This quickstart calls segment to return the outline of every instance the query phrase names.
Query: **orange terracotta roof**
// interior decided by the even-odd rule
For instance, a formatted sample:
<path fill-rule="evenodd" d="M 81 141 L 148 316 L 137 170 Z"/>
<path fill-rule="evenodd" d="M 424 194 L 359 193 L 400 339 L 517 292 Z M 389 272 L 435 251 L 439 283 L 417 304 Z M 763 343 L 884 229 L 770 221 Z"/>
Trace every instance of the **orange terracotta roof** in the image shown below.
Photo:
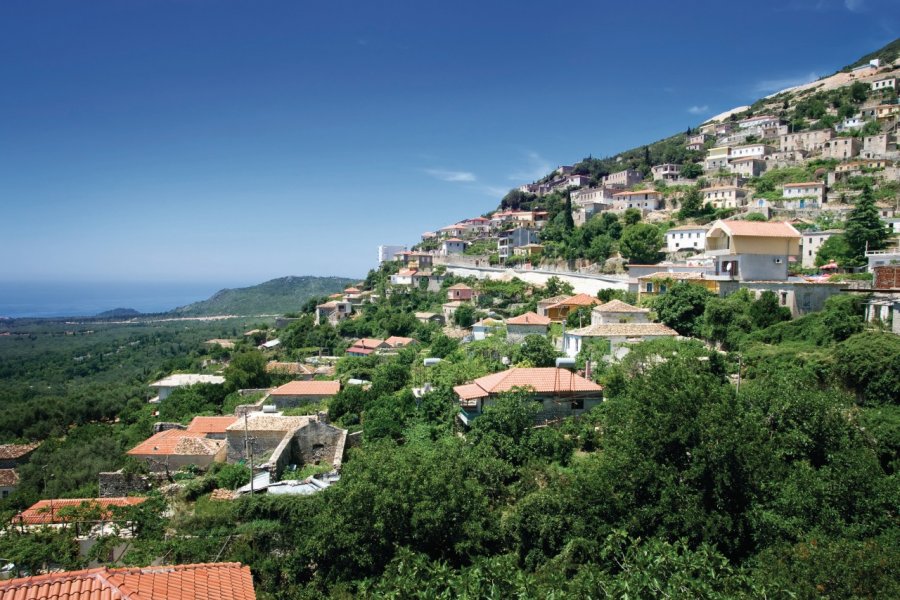
<path fill-rule="evenodd" d="M 445 244 L 447 242 L 462 242 L 464 241 L 460 239 L 455 237 L 453 237 L 445 240 Z"/>
<path fill-rule="evenodd" d="M 471 290 L 474 289 L 467 285 L 462 283 L 458 283 L 448 288 L 450 290 Z"/>
<path fill-rule="evenodd" d="M 340 381 L 292 381 L 277 388 L 270 393 L 271 396 L 332 396 L 336 394 L 340 391 Z"/>
<path fill-rule="evenodd" d="M 355 287 L 349 287 L 344 290 L 344 293 L 349 294 L 356 294 L 361 292 L 362 291 Z"/>
<path fill-rule="evenodd" d="M 383 347 L 385 343 L 384 340 L 379 339 L 375 338 L 362 338 L 354 343 L 354 346 L 359 347 L 371 349 L 375 349 Z"/>
<path fill-rule="evenodd" d="M 77 571 L 61 572 L 9 580 L 0 582 L 0 600 L 190 600 L 205 599 L 228 600 L 256 600 L 250 568 L 237 563 L 209 563 L 166 566 L 135 567 L 110 569 L 106 567 Z"/>
<path fill-rule="evenodd" d="M 51 500 L 41 500 L 14 517 L 13 522 L 29 525 L 39 525 L 71 521 L 71 517 L 58 515 L 61 509 L 70 509 L 83 506 L 87 507 L 96 506 L 101 509 L 102 518 L 109 518 L 111 514 L 110 507 L 119 507 L 134 506 L 144 502 L 147 498 L 139 497 L 116 497 L 112 498 L 55 499 Z"/>
<path fill-rule="evenodd" d="M 703 279 L 704 277 L 702 272 L 658 272 L 649 274 L 638 277 L 639 280 L 650 279 L 666 279 L 682 281 L 683 280 L 694 280 Z"/>
<path fill-rule="evenodd" d="M 507 325 L 548 325 L 552 322 L 550 318 L 543 316 L 541 316 L 533 312 L 527 312 L 523 314 L 507 320 Z"/>
<path fill-rule="evenodd" d="M 649 309 L 637 307 L 629 304 L 617 299 L 613 299 L 606 303 L 597 306 L 593 308 L 593 312 L 604 313 L 649 313 Z"/>
<path fill-rule="evenodd" d="M 33 442 L 35 443 L 23 444 L 6 444 L 0 445 L 0 459 L 6 460 L 17 459 L 26 455 L 35 449 L 40 445 L 40 442 Z"/>
<path fill-rule="evenodd" d="M 587 294 L 582 293 L 567 298 L 551 306 L 550 308 L 562 306 L 592 306 L 598 304 L 602 304 L 600 300 Z"/>
<path fill-rule="evenodd" d="M 489 395 L 513 390 L 515 388 L 529 388 L 538 393 L 551 393 L 602 392 L 603 387 L 565 369 L 549 367 L 547 368 L 514 368 L 498 373 L 479 378 L 470 383 L 454 387 L 454 391 L 464 400 L 485 397 Z"/>
<path fill-rule="evenodd" d="M 790 183 L 784 184 L 783 187 L 807 187 L 811 186 L 820 187 L 824 187 L 824 183 L 815 181 L 810 182 Z"/>
<path fill-rule="evenodd" d="M 764 222 L 733 220 L 719 221 L 714 224 L 710 231 L 711 232 L 718 227 L 724 228 L 732 235 L 758 237 L 799 238 L 800 234 L 795 228 L 788 223 L 784 222 Z"/>
<path fill-rule="evenodd" d="M 5 487 L 12 487 L 17 486 L 19 482 L 19 478 L 17 473 L 15 469 L 0 469 L 0 486 Z"/>
<path fill-rule="evenodd" d="M 205 434 L 178 429 L 171 429 L 157 433 L 127 452 L 128 455 L 149 456 L 211 456 L 217 454 L 225 443 L 225 441 L 205 438 Z"/>
<path fill-rule="evenodd" d="M 231 415 L 227 416 L 198 416 L 194 418 L 188 426 L 186 431 L 194 433 L 206 434 L 213 433 L 225 433 L 227 427 L 237 420 L 236 416 Z"/>
<path fill-rule="evenodd" d="M 413 338 L 397 336 L 391 336 L 385 340 L 385 344 L 391 347 L 397 347 L 406 346 L 412 343 L 416 343 L 416 340 Z"/>

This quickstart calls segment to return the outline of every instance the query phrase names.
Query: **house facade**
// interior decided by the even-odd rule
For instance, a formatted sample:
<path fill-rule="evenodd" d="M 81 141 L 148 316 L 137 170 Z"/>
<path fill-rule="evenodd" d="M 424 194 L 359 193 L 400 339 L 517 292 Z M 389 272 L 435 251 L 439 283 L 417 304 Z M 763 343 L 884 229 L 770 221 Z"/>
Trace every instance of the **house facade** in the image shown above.
<path fill-rule="evenodd" d="M 507 331 L 507 342 L 518 343 L 522 342 L 527 335 L 537 335 L 546 336 L 550 325 L 552 321 L 548 317 L 539 315 L 534 312 L 528 312 L 516 317 L 511 318 L 506 321 Z"/>
<path fill-rule="evenodd" d="M 802 258 L 801 263 L 803 268 L 814 268 L 816 256 L 822 245 L 830 238 L 843 232 L 839 230 L 828 230 L 826 231 L 806 231 L 802 232 L 800 250 Z"/>
<path fill-rule="evenodd" d="M 715 186 L 702 189 L 704 203 L 708 203 L 715 208 L 720 209 L 729 209 L 740 208 L 745 204 L 746 190 L 735 186 Z"/>
<path fill-rule="evenodd" d="M 825 187 L 824 183 L 813 181 L 812 182 L 790 183 L 784 184 L 782 194 L 783 198 L 789 200 L 804 198 L 810 199 L 821 203 L 825 197 Z"/>
<path fill-rule="evenodd" d="M 791 258 L 799 256 L 800 234 L 793 226 L 784 222 L 761 222 L 725 220 L 715 222 L 707 233 L 706 241 L 707 247 L 706 254 L 714 259 L 716 275 L 725 276 L 743 281 L 752 280 L 786 280 L 788 276 L 788 265 Z"/>
<path fill-rule="evenodd" d="M 833 130 L 829 129 L 785 134 L 780 137 L 780 150 L 783 152 L 789 152 L 799 150 L 804 150 L 810 152 L 818 152 L 822 150 L 824 143 L 834 138 L 835 134 Z"/>
<path fill-rule="evenodd" d="M 609 174 L 609 175 L 603 178 L 603 184 L 620 188 L 628 188 L 639 183 L 643 180 L 643 176 L 638 170 L 626 169 L 625 170 Z"/>
<path fill-rule="evenodd" d="M 629 346 L 635 344 L 655 339 L 677 337 L 677 332 L 661 323 L 645 322 L 647 323 L 607 323 L 595 324 L 582 328 L 570 330 L 565 333 L 563 343 L 563 350 L 566 355 L 573 358 L 577 356 L 586 345 L 587 340 L 603 340 L 607 343 L 601 346 L 598 352 L 610 356 L 616 360 L 621 359 L 630 351 Z"/>
<path fill-rule="evenodd" d="M 686 250 L 703 251 L 705 248 L 706 226 L 692 225 L 686 225 L 669 229 L 665 234 L 666 246 L 666 251 L 672 253 Z"/>
<path fill-rule="evenodd" d="M 466 425 L 479 416 L 486 407 L 493 403 L 499 394 L 520 390 L 528 392 L 541 407 L 535 418 L 536 424 L 582 414 L 601 403 L 603 399 L 603 387 L 565 369 L 549 367 L 550 368 L 516 368 L 479 378 L 466 384 L 454 387 L 454 391 L 457 395 L 461 410 L 459 418 Z"/>
<path fill-rule="evenodd" d="M 621 192 L 614 194 L 613 210 L 618 211 L 624 211 L 631 208 L 639 209 L 643 212 L 655 211 L 661 209 L 663 204 L 662 195 L 654 190 L 638 190 L 634 191 Z"/>

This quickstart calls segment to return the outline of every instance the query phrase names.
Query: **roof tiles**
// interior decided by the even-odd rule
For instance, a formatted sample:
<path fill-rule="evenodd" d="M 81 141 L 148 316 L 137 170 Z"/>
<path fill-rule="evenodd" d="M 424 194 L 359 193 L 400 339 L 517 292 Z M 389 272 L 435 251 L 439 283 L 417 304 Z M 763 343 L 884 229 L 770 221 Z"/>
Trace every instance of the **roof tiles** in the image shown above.
<path fill-rule="evenodd" d="M 269 396 L 332 396 L 336 394 L 340 391 L 340 381 L 292 381 L 273 390 Z"/>
<path fill-rule="evenodd" d="M 512 368 L 508 370 L 479 378 L 470 383 L 454 387 L 454 391 L 464 400 L 482 397 L 494 394 L 510 391 L 516 388 L 529 388 L 538 393 L 550 393 L 603 392 L 601 386 L 565 369 L 550 367 L 545 368 Z"/>
<path fill-rule="evenodd" d="M 31 506 L 14 517 L 13 522 L 28 525 L 39 525 L 72 521 L 71 517 L 59 514 L 60 509 L 70 509 L 78 507 L 99 507 L 104 518 L 109 518 L 111 514 L 110 507 L 120 507 L 133 506 L 144 502 L 147 498 L 139 497 L 115 497 L 113 498 L 93 498 L 41 500 Z M 0 595 L 0 600 L 4 597 Z"/>
<path fill-rule="evenodd" d="M 228 600 L 252 600 L 256 599 L 249 567 L 236 563 L 209 563 L 184 565 L 110 569 L 105 567 L 79 571 L 63 572 L 9 580 L 0 583 L 0 600 L 190 600 L 205 599 Z"/>

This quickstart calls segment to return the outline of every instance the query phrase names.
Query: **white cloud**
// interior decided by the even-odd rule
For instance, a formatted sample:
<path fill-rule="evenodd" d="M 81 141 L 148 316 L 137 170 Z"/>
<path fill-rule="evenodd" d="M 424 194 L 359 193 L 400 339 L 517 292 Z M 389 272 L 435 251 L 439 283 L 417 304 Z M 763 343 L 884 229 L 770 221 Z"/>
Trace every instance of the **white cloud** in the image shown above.
<path fill-rule="evenodd" d="M 424 172 L 429 175 L 444 182 L 467 183 L 475 182 L 477 178 L 475 174 L 467 171 L 458 171 L 442 169 L 425 169 Z"/>
<path fill-rule="evenodd" d="M 860 12 L 865 9 L 864 0 L 844 0 L 844 5 L 848 11 L 853 12 Z"/>
<path fill-rule="evenodd" d="M 709 106 L 707 105 L 697 106 L 699 105 L 695 105 L 688 108 L 687 110 L 690 114 L 697 115 L 705 114 L 709 112 Z"/>
<path fill-rule="evenodd" d="M 508 177 L 509 180 L 516 181 L 533 181 L 542 178 L 554 168 L 552 164 L 543 158 L 536 152 L 531 151 L 526 153 L 527 165 L 518 171 L 511 173 Z"/>
<path fill-rule="evenodd" d="M 812 72 L 806 75 L 777 79 L 761 80 L 754 85 L 752 91 L 756 93 L 772 93 L 781 91 L 785 89 L 805 84 L 816 80 L 820 77 L 816 72 Z"/>

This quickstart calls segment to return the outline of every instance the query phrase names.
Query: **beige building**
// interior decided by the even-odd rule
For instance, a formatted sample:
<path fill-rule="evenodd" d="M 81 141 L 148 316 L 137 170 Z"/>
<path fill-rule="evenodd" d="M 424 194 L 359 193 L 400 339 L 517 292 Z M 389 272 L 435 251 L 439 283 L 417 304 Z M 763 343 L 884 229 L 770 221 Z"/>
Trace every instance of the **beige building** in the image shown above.
<path fill-rule="evenodd" d="M 863 158 L 871 159 L 878 158 L 883 158 L 897 153 L 897 141 L 896 134 L 878 134 L 880 135 L 868 136 L 863 138 L 862 154 Z"/>
<path fill-rule="evenodd" d="M 591 314 L 591 325 L 606 324 L 635 323 L 645 323 L 649 322 L 649 314 L 650 310 L 646 308 L 640 308 L 626 303 L 618 299 L 614 299 L 606 303 L 593 307 Z"/>
<path fill-rule="evenodd" d="M 672 181 L 678 179 L 680 175 L 680 165 L 671 163 L 666 163 L 664 164 L 658 165 L 651 167 L 652 177 L 654 181 L 659 180 Z"/>
<path fill-rule="evenodd" d="M 870 84 L 872 92 L 873 91 L 894 90 L 898 89 L 897 78 L 895 77 L 889 77 L 887 78 L 879 79 L 871 82 Z"/>
<path fill-rule="evenodd" d="M 731 160 L 729 167 L 730 171 L 734 174 L 744 178 L 750 178 L 759 176 L 766 170 L 767 164 L 765 160 L 758 158 L 746 157 Z"/>
<path fill-rule="evenodd" d="M 801 235 L 793 226 L 784 222 L 758 222 L 734 220 L 721 220 L 715 222 L 707 233 L 706 243 L 707 247 L 706 253 L 715 260 L 715 274 L 729 276 L 733 279 L 744 281 L 785 281 L 788 276 L 788 265 L 791 257 L 798 257 Z"/>
<path fill-rule="evenodd" d="M 829 129 L 792 133 L 780 136 L 780 150 L 783 152 L 789 152 L 799 150 L 804 150 L 810 152 L 819 152 L 827 141 L 833 139 L 835 135 L 833 130 Z"/>
<path fill-rule="evenodd" d="M 861 147 L 860 138 L 852 137 L 838 137 L 824 143 L 822 150 L 822 157 L 831 159 L 842 160 L 850 159 L 858 155 Z"/>
<path fill-rule="evenodd" d="M 716 170 L 727 168 L 731 153 L 731 146 L 718 146 L 708 150 L 704 165 L 705 171 L 718 171 Z"/>
<path fill-rule="evenodd" d="M 705 202 L 718 209 L 722 209 L 739 208 L 745 204 L 746 190 L 735 186 L 716 186 L 702 189 L 703 197 Z"/>

